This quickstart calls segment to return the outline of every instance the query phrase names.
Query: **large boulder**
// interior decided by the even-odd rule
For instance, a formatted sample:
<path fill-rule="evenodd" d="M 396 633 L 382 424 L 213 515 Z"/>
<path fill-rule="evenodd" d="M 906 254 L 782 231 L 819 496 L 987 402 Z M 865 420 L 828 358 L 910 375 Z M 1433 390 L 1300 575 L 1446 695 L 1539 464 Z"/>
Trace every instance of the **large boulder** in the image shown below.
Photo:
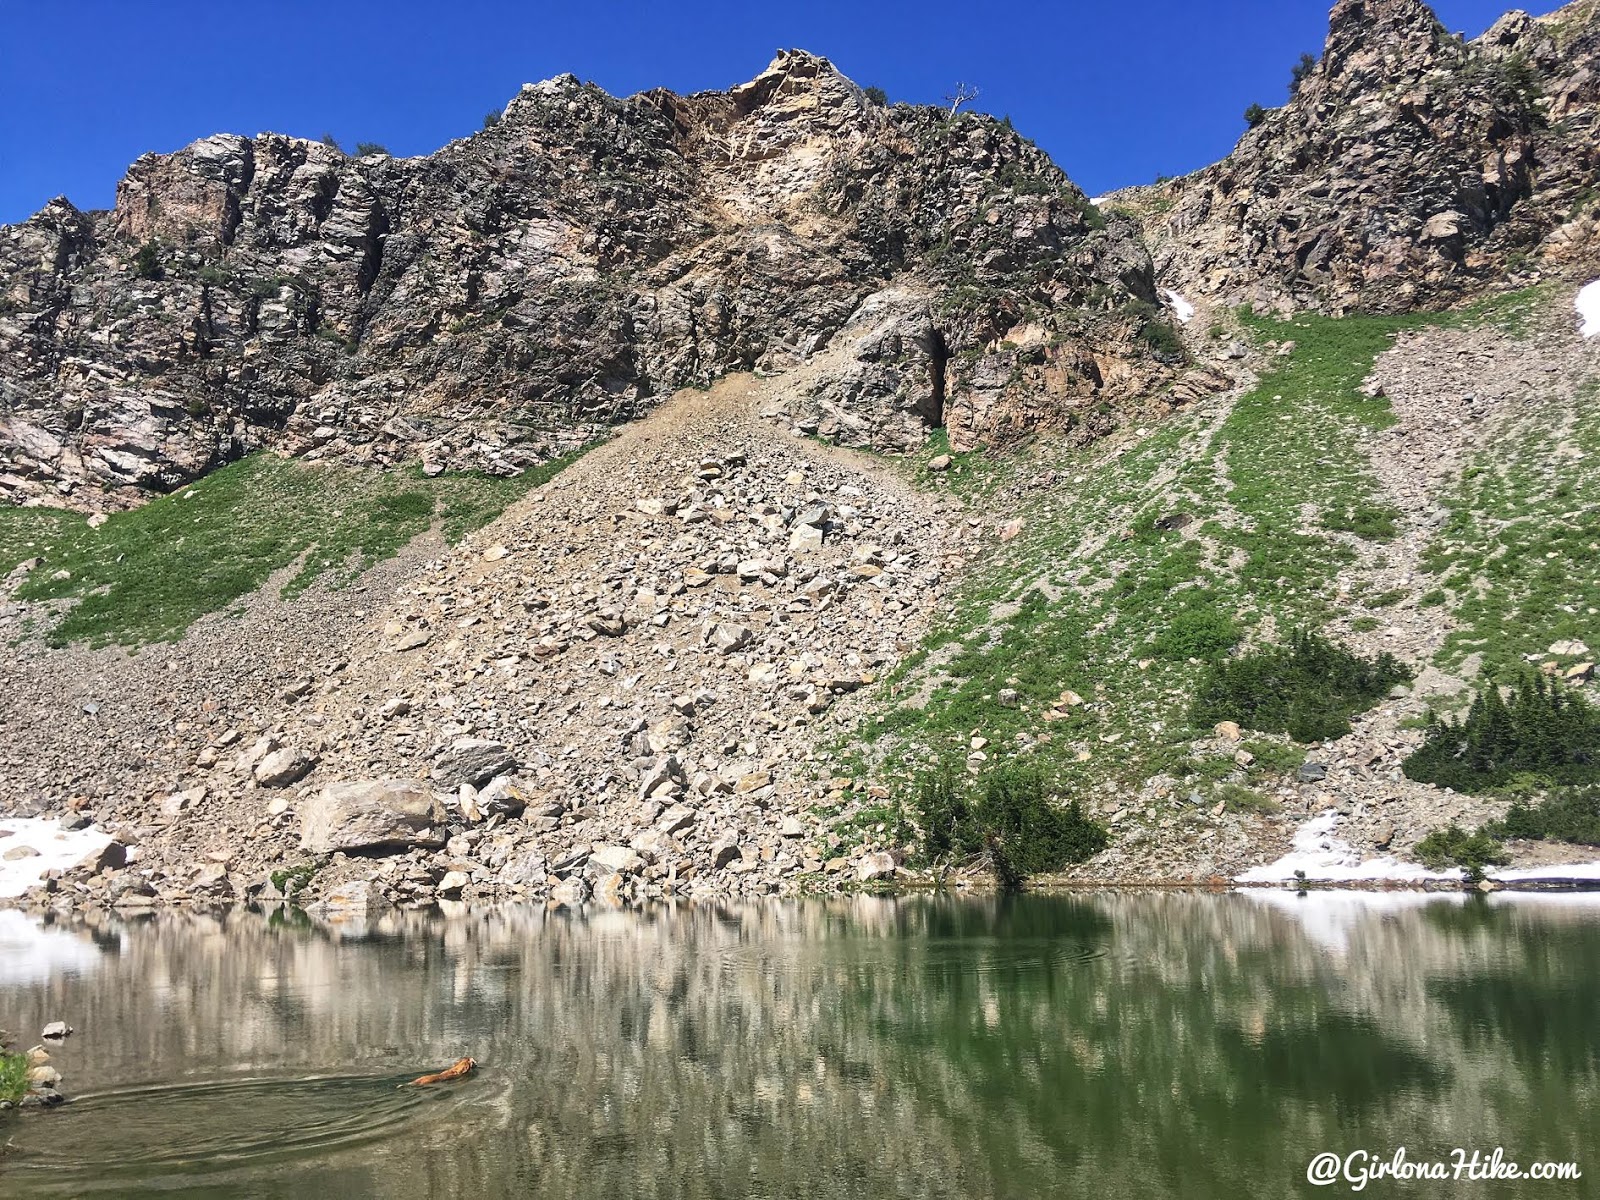
<path fill-rule="evenodd" d="M 429 789 L 410 780 L 383 780 L 342 782 L 329 785 L 304 806 L 301 848 L 311 853 L 400 851 L 416 846 L 438 848 L 445 844 L 442 807 Z"/>

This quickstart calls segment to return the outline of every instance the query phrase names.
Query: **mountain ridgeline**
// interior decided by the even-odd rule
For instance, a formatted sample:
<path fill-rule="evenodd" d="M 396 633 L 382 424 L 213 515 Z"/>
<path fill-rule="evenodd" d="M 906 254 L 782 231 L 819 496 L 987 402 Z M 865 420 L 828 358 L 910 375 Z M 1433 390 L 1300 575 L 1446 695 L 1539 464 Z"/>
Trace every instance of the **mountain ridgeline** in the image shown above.
<path fill-rule="evenodd" d="M 957 443 L 999 443 L 1036 429 L 1106 431 L 1116 410 L 1171 383 L 1178 359 L 1165 336 L 1150 259 L 1130 218 L 1106 220 L 1036 146 L 991 117 L 876 102 L 821 57 L 785 51 L 757 79 L 728 91 L 683 97 L 659 90 L 620 100 L 569 75 L 524 88 L 484 130 L 422 158 L 398 159 L 275 134 L 215 136 L 132 164 L 110 212 L 83 213 L 61 198 L 0 239 L 0 491 L 15 501 L 74 493 L 87 505 L 126 503 L 142 490 L 165 491 L 262 445 L 319 458 L 386 463 L 407 459 L 507 473 L 591 439 L 599 429 L 638 416 L 674 390 L 740 371 L 780 372 L 825 353 L 838 361 L 806 394 L 793 396 L 794 419 L 853 443 L 905 448 L 946 425 Z"/>
<path fill-rule="evenodd" d="M 1542 18 L 1514 11 L 1470 43 L 1447 30 L 1422 0 L 1337 0 L 1321 59 L 1296 71 L 1287 105 L 1249 114 L 1256 123 L 1226 160 L 1189 176 L 1115 194 L 1109 206 L 1140 216 L 1163 283 L 1195 299 L 1276 309 L 1395 312 L 1442 307 L 1490 287 L 1527 286 L 1549 271 L 1596 264 L 1600 246 L 1600 4 L 1580 0 Z"/>

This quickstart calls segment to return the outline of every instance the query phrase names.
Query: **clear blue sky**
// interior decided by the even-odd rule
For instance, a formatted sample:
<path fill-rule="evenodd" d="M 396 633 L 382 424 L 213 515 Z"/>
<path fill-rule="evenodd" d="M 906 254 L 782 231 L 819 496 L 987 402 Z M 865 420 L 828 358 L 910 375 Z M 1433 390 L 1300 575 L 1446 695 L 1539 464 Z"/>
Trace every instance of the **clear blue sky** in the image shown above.
<path fill-rule="evenodd" d="M 1225 155 L 1244 128 L 1240 115 L 1249 102 L 1282 103 L 1291 65 L 1303 51 L 1320 52 L 1330 0 L 1060 0 L 1027 4 L 940 0 L 830 0 L 789 4 L 746 0 L 574 0 L 559 4 L 480 0 L 23 0 L 8 7 L 0 50 L 0 223 L 21 220 L 59 193 L 85 208 L 109 206 L 124 168 L 144 150 L 170 151 L 212 132 L 332 134 L 347 146 L 373 140 L 402 155 L 424 153 L 478 128 L 486 110 L 501 108 L 521 84 L 568 71 L 623 96 L 657 85 L 683 92 L 726 87 L 757 75 L 780 46 L 825 54 L 857 82 L 881 86 L 895 99 L 933 103 L 959 79 L 982 87 L 979 109 L 1010 117 L 1090 193 L 1195 169 Z M 1495 20 L 1508 0 L 1438 0 L 1436 10 L 1451 28 L 1475 36 Z"/>

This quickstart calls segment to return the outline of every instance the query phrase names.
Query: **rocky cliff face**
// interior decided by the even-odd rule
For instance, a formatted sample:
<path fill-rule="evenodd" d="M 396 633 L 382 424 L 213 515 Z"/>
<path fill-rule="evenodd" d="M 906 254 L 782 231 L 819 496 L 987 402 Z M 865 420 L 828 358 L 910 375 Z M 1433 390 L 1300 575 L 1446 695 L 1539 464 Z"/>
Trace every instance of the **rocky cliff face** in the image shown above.
<path fill-rule="evenodd" d="M 661 90 L 621 100 L 568 76 L 523 88 L 492 127 L 423 158 L 350 157 L 333 147 L 279 135 L 218 135 L 132 165 L 111 212 L 83 213 L 61 198 L 24 224 L 0 230 L 0 494 L 14 501 L 73 495 L 88 505 L 130 502 L 144 489 L 166 490 L 261 445 L 309 456 L 387 463 L 420 454 L 425 464 L 513 471 L 640 413 L 669 391 L 739 369 L 778 372 L 826 354 L 834 367 L 787 401 L 797 424 L 853 442 L 903 446 L 946 424 L 957 444 L 998 440 L 1035 428 L 1103 430 L 1117 401 L 1149 390 L 1169 372 L 1149 344 L 1159 313 L 1150 262 L 1132 220 L 1104 220 L 1040 150 L 991 118 L 875 103 L 824 59 L 790 51 L 748 85 L 684 98 Z"/>
<path fill-rule="evenodd" d="M 1442 303 L 1494 283 L 1529 283 L 1541 269 L 1600 256 L 1594 185 L 1600 170 L 1596 125 L 1600 96 L 1600 4 L 1582 0 L 1541 19 L 1514 11 L 1470 44 L 1449 32 L 1420 0 L 1337 0 L 1323 57 L 1301 81 L 1288 105 L 1265 114 L 1225 161 L 1180 180 L 1118 194 L 1111 202 L 1141 216 L 1163 281 L 1190 296 L 1284 308 L 1303 306 L 1397 311 Z"/>

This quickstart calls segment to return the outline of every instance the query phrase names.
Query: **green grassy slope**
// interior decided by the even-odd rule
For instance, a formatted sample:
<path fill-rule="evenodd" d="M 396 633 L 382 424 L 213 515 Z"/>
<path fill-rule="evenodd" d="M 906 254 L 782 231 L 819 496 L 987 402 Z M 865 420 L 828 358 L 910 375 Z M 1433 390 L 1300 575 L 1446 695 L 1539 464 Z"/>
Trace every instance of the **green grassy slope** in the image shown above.
<path fill-rule="evenodd" d="M 940 755 L 967 753 L 977 735 L 990 762 L 1022 754 L 1041 764 L 1065 794 L 1128 794 L 1159 773 L 1214 800 L 1298 765 L 1304 752 L 1270 738 L 1247 744 L 1258 760 L 1247 770 L 1198 750 L 1185 711 L 1204 666 L 1239 644 L 1280 640 L 1297 626 L 1321 631 L 1336 617 L 1355 630 L 1375 628 L 1396 602 L 1434 604 L 1461 624 L 1441 654 L 1441 666 L 1459 665 L 1465 649 L 1496 645 L 1485 661 L 1497 667 L 1593 623 L 1600 553 L 1581 560 L 1572 551 L 1600 541 L 1593 449 L 1600 427 L 1530 409 L 1516 453 L 1490 466 L 1501 450 L 1492 445 L 1449 503 L 1454 514 L 1428 561 L 1444 585 L 1426 596 L 1379 588 L 1366 574 L 1384 555 L 1402 517 L 1382 492 L 1364 447 L 1365 438 L 1395 421 L 1387 400 L 1366 397 L 1358 387 L 1399 332 L 1432 324 L 1486 322 L 1513 334 L 1526 323 L 1532 298 L 1524 295 L 1449 316 L 1238 318 L 1260 346 L 1281 349 L 1255 387 L 1232 402 L 1200 406 L 1117 444 L 1030 465 L 1070 481 L 1022 503 L 1023 530 L 1012 542 L 991 543 L 923 644 L 880 689 L 873 714 L 838 749 L 852 769 L 896 786 L 896 793 Z M 1500 551 L 1480 561 L 1488 521 Z M 1516 624 L 1514 636 L 1494 632 L 1506 620 Z"/>
<path fill-rule="evenodd" d="M 73 604 L 47 634 L 50 644 L 131 645 L 178 638 L 200 616 L 222 610 L 258 589 L 273 573 L 304 559 L 285 591 L 294 595 L 319 579 L 344 583 L 435 525 L 450 542 L 491 520 L 516 499 L 555 475 L 575 454 L 508 479 L 457 473 L 427 479 L 418 468 L 389 472 L 308 464 L 259 453 L 211 474 L 191 486 L 90 528 L 82 515 L 37 508 L 0 510 L 0 575 L 31 557 L 43 559 L 16 594 L 24 600 L 70 600 Z"/>

